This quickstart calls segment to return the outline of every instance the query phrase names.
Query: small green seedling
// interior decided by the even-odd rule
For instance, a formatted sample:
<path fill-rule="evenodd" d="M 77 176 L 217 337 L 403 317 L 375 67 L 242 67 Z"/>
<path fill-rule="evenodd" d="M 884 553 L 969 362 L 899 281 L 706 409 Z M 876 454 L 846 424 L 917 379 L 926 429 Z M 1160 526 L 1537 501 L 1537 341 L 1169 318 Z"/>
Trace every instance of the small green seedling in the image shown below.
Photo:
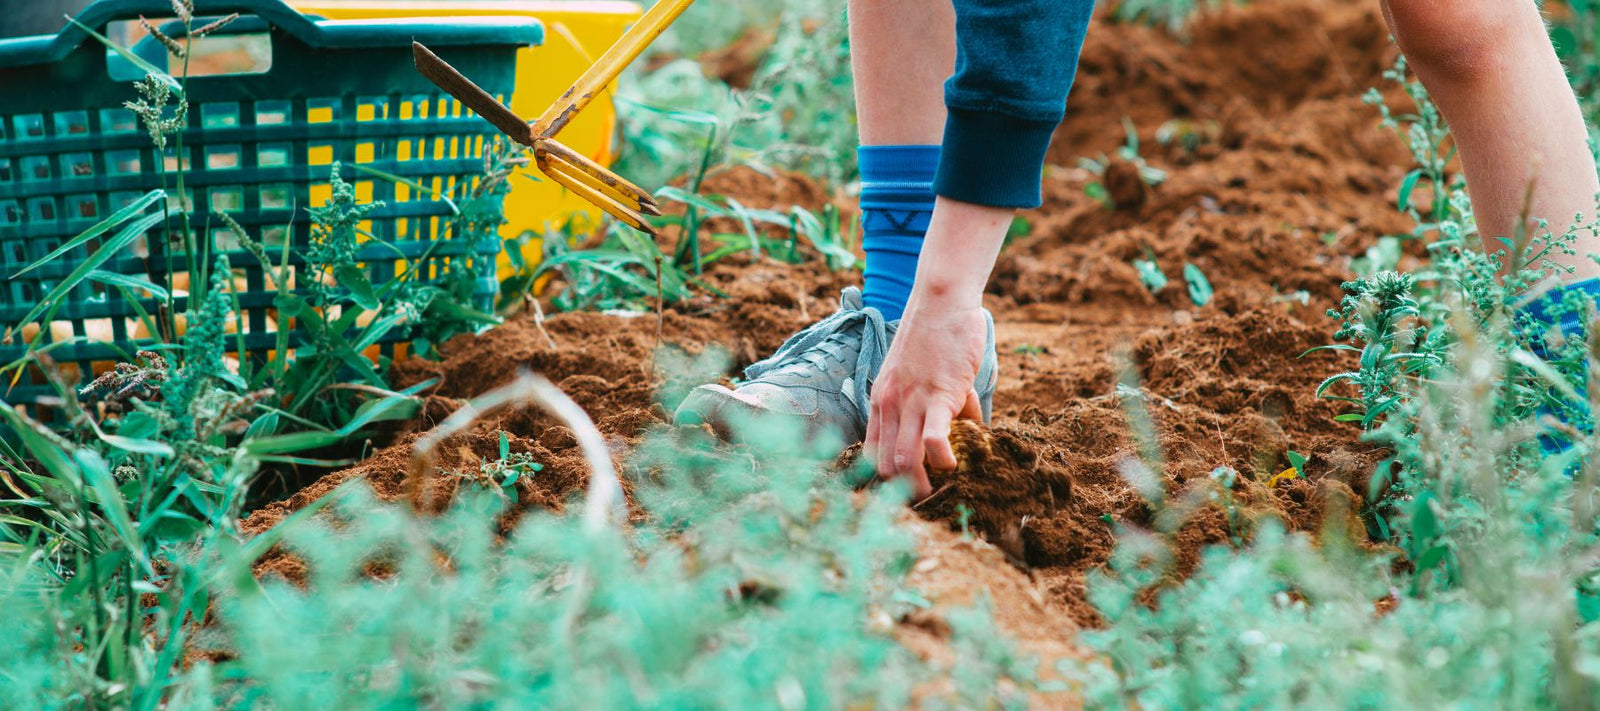
<path fill-rule="evenodd" d="M 1306 477 L 1305 469 L 1309 459 L 1307 455 L 1293 451 L 1289 451 L 1285 454 L 1289 462 L 1298 475 L 1302 478 Z"/>
<path fill-rule="evenodd" d="M 1003 248 L 1008 247 L 1017 240 L 1027 236 L 1032 233 L 1032 223 L 1026 218 L 1020 215 L 1014 218 L 1007 231 L 1003 244 Z"/>
<path fill-rule="evenodd" d="M 1195 305 L 1203 307 L 1213 298 L 1214 291 L 1209 280 L 1201 269 L 1192 263 L 1185 263 L 1184 274 L 1190 298 Z"/>
<path fill-rule="evenodd" d="M 1141 259 L 1134 259 L 1133 265 L 1137 271 L 1141 282 L 1152 294 L 1158 294 L 1168 285 L 1169 280 L 1156 261 L 1154 254 L 1147 246 L 1144 250 L 1145 257 Z"/>
<path fill-rule="evenodd" d="M 502 429 L 498 434 L 498 453 L 499 457 L 496 461 L 486 462 L 480 466 L 479 477 L 481 481 L 493 484 L 502 495 L 511 503 L 518 503 L 519 497 L 516 484 L 520 479 L 531 476 L 543 470 L 544 465 L 535 461 L 530 453 L 513 453 L 510 448 L 509 435 Z"/>
<path fill-rule="evenodd" d="M 972 534 L 969 525 L 970 520 L 975 512 L 966 502 L 957 503 L 958 523 L 962 532 L 963 539 L 972 540 Z"/>
<path fill-rule="evenodd" d="M 1202 146 L 1215 142 L 1221 134 L 1220 125 L 1214 120 L 1199 121 L 1187 119 L 1173 119 L 1164 123 L 1156 130 L 1155 139 L 1164 146 L 1176 146 L 1188 152 L 1193 152 Z"/>

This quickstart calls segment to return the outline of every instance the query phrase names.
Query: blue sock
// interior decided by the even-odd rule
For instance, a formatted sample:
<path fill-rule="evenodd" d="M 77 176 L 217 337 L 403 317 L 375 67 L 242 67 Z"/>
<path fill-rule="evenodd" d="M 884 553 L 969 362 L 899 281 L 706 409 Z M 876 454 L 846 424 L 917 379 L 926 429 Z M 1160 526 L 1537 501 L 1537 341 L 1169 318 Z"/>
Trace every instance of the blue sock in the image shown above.
<path fill-rule="evenodd" d="M 1587 337 L 1584 321 L 1593 305 L 1600 299 L 1600 277 L 1566 285 L 1549 291 L 1521 310 L 1516 324 L 1529 348 L 1534 354 L 1547 361 L 1555 359 L 1559 355 L 1549 352 L 1545 337 L 1549 329 L 1556 328 L 1567 341 Z M 1552 415 L 1586 433 L 1593 432 L 1592 416 L 1587 401 L 1568 401 L 1551 391 L 1540 413 Z M 1572 442 L 1552 434 L 1540 434 L 1540 446 L 1546 454 L 1558 454 L 1570 448 Z M 1581 395 L 1585 390 L 1583 386 L 1589 376 L 1586 365 L 1581 365 L 1578 391 Z"/>
<path fill-rule="evenodd" d="M 932 186 L 940 155 L 939 145 L 904 145 L 900 146 L 859 146 L 858 157 L 861 176 L 862 244 L 866 255 L 864 277 L 863 300 L 866 306 L 877 308 L 887 321 L 901 318 L 913 285 L 923 240 L 928 228 L 935 202 Z"/>

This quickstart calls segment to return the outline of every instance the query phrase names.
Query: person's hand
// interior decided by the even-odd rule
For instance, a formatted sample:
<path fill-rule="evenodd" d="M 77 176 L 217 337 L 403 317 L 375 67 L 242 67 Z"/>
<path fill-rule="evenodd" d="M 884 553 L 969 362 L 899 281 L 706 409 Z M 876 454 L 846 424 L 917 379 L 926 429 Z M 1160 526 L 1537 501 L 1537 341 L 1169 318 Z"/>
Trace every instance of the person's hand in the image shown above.
<path fill-rule="evenodd" d="M 865 450 L 884 478 L 908 477 L 917 500 L 931 494 L 925 462 L 937 470 L 954 470 L 958 464 L 948 440 L 953 418 L 982 419 L 982 409 L 974 384 L 987 348 L 988 323 L 982 308 L 982 292 L 1016 210 L 974 204 L 940 197 L 921 254 L 915 285 L 892 345 L 872 389 Z"/>
<path fill-rule="evenodd" d="M 908 477 L 917 500 L 932 493 L 924 460 L 936 470 L 954 470 L 958 464 L 948 439 L 953 418 L 981 419 L 981 410 L 974 384 L 986 346 L 987 327 L 981 305 L 937 297 L 919 299 L 915 294 L 907 309 L 884 364 L 873 387 L 865 450 L 875 461 L 881 478 Z"/>

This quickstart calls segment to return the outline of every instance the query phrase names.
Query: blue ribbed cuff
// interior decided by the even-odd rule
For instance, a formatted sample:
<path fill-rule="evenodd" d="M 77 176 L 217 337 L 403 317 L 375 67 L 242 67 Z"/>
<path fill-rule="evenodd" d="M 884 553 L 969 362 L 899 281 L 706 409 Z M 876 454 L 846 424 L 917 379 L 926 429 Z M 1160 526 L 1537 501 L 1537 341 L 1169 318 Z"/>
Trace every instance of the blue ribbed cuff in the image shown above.
<path fill-rule="evenodd" d="M 994 112 L 972 111 L 950 108 L 948 112 L 941 158 L 933 188 L 938 195 L 966 202 L 995 207 L 1030 209 L 1041 205 L 1041 177 L 1046 154 L 1057 123 L 1049 121 L 1032 121 Z"/>
<path fill-rule="evenodd" d="M 863 183 L 924 184 L 932 182 L 940 160 L 941 147 L 937 145 L 914 145 L 858 145 L 858 165 Z"/>

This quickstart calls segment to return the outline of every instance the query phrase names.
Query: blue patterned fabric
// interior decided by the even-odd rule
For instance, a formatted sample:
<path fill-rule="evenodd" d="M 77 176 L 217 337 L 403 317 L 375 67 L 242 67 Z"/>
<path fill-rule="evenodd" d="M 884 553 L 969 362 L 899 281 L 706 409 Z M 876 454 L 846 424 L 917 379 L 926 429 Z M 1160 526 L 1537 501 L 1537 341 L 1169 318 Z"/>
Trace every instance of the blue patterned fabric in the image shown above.
<path fill-rule="evenodd" d="M 861 177 L 862 243 L 866 257 L 863 300 L 866 306 L 876 308 L 886 320 L 893 321 L 901 317 L 914 282 L 923 241 L 930 223 L 935 202 L 932 183 L 939 162 L 940 147 L 931 145 L 906 145 L 902 146 L 861 146 L 858 150 Z"/>

